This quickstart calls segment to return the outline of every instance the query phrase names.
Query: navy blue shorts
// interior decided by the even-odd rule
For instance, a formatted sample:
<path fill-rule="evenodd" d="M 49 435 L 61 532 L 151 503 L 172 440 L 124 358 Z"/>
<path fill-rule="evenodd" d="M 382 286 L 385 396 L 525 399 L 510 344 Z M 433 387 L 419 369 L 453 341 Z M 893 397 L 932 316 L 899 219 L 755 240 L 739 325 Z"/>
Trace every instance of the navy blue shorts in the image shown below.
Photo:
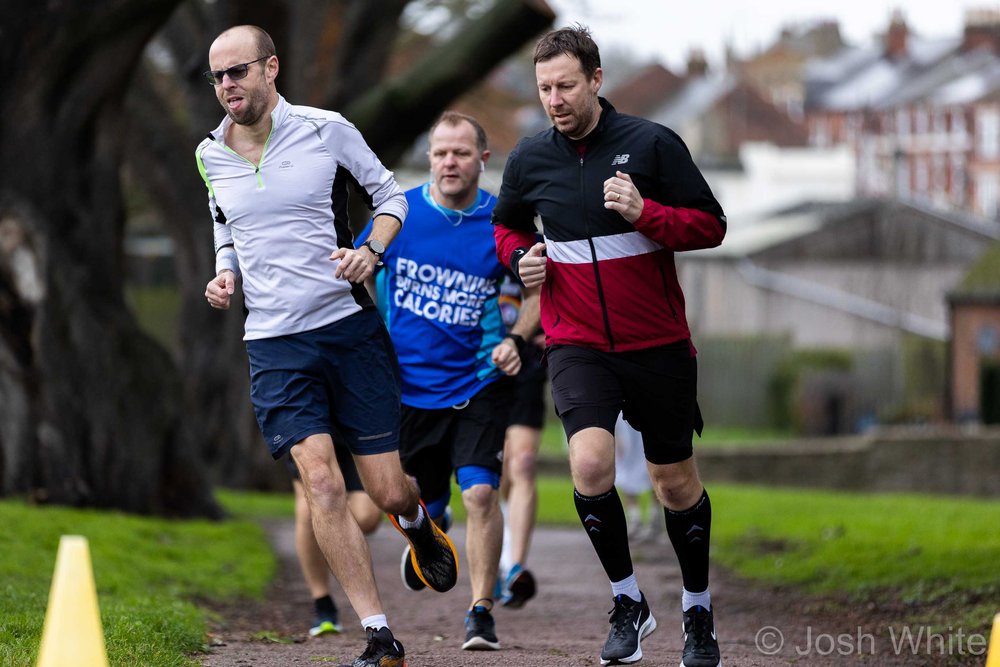
<path fill-rule="evenodd" d="M 337 442 L 345 444 L 353 454 L 376 454 L 395 450 L 399 448 L 400 402 L 399 370 L 394 350 L 382 320 L 374 310 L 365 310 L 312 331 L 272 338 L 247 341 L 251 380 L 251 397 L 258 423 L 275 459 L 280 458 L 295 444 L 311 435 L 327 433 Z"/>
<path fill-rule="evenodd" d="M 355 492 L 364 491 L 364 487 L 352 455 L 345 446 L 336 442 L 334 447 L 336 460 L 338 464 L 345 482 L 345 487 L 348 492 Z M 301 475 L 291 455 L 285 456 L 286 466 L 292 479 L 301 481 Z"/>

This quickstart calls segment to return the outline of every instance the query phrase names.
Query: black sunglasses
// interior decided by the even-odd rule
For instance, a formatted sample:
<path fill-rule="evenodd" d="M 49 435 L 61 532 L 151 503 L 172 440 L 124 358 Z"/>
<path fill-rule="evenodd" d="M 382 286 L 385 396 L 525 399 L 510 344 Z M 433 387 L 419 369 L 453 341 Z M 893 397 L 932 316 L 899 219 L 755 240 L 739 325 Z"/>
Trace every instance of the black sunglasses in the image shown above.
<path fill-rule="evenodd" d="M 204 75 L 210 84 L 214 86 L 223 84 L 223 76 L 229 75 L 230 80 L 235 81 L 243 79 L 248 75 L 249 65 L 268 59 L 271 56 L 265 56 L 246 63 L 235 65 L 224 70 L 213 70 L 205 71 Z"/>

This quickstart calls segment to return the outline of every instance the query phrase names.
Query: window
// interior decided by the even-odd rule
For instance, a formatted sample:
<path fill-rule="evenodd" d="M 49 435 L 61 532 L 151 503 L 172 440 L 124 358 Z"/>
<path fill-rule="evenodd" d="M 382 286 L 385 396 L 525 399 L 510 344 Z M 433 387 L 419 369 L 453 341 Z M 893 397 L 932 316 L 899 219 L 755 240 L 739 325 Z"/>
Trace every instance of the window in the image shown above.
<path fill-rule="evenodd" d="M 895 159 L 896 169 L 896 191 L 899 198 L 905 199 L 909 198 L 910 192 L 910 172 L 908 159 L 905 154 L 901 154 Z"/>
<path fill-rule="evenodd" d="M 914 127 L 914 134 L 919 135 L 927 134 L 929 127 L 929 117 L 927 109 L 922 107 L 918 107 L 915 112 Z"/>
<path fill-rule="evenodd" d="M 976 143 L 978 155 L 984 159 L 992 160 L 1000 156 L 1000 114 L 996 107 L 985 107 L 979 109 L 976 115 Z"/>
<path fill-rule="evenodd" d="M 920 157 L 915 161 L 914 188 L 913 194 L 915 198 L 922 200 L 926 200 L 930 195 L 929 170 L 928 163 L 926 157 Z"/>
<path fill-rule="evenodd" d="M 966 130 L 965 113 L 964 109 L 956 108 L 951 112 L 951 133 L 956 136 L 961 136 L 966 134 Z"/>
<path fill-rule="evenodd" d="M 966 203 L 966 181 L 965 162 L 964 155 L 960 153 L 954 153 L 950 159 L 951 179 L 950 190 L 951 200 L 957 207 L 963 207 Z"/>
<path fill-rule="evenodd" d="M 896 116 L 897 132 L 900 136 L 904 136 L 910 134 L 910 123 L 909 110 L 905 108 L 897 109 Z"/>
<path fill-rule="evenodd" d="M 998 200 L 998 179 L 997 175 L 993 173 L 979 174 L 976 178 L 976 212 L 984 216 L 991 218 L 996 217 Z"/>

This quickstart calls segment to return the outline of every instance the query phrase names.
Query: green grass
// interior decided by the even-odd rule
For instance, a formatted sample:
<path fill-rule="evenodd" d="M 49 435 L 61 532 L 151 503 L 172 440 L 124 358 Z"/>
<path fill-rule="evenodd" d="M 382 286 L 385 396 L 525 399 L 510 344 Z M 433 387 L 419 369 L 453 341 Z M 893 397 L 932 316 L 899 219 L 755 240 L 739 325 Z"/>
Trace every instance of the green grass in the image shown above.
<path fill-rule="evenodd" d="M 794 436 L 789 432 L 776 429 L 767 429 L 710 425 L 706 427 L 702 437 L 695 437 L 695 448 L 750 446 L 764 444 L 784 444 L 794 442 Z M 564 458 L 568 455 L 565 434 L 561 425 L 557 418 L 550 415 L 543 428 L 540 449 L 540 454 L 545 457 Z"/>
<path fill-rule="evenodd" d="M 937 496 L 893 494 L 856 494 L 713 485 L 713 551 L 718 562 L 744 576 L 777 584 L 790 584 L 818 593 L 835 592 L 864 597 L 889 589 L 906 602 L 929 603 L 949 598 L 974 605 L 980 602 L 994 603 L 1000 593 L 997 567 L 1000 561 L 1000 502 Z"/>
<path fill-rule="evenodd" d="M 277 493 L 251 492 L 216 489 L 216 497 L 227 513 L 237 518 L 250 519 L 284 519 L 288 520 L 294 517 L 294 496 L 291 492 Z"/>
<path fill-rule="evenodd" d="M 0 601 L 0 665 L 33 665 L 37 656 L 60 535 L 84 535 L 88 540 L 109 659 L 111 665 L 191 665 L 187 656 L 204 648 L 206 613 L 190 601 L 196 599 L 260 598 L 277 565 L 259 523 L 250 520 L 210 521 L 174 521 L 87 510 L 28 506 L 15 500 L 0 501 Z"/>

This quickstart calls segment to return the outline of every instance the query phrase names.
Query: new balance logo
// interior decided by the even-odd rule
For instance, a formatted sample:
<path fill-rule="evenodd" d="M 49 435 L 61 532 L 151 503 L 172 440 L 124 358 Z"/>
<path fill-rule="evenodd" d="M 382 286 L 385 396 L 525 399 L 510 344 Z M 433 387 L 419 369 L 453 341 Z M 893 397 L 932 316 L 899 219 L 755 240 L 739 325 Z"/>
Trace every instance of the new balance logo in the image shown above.
<path fill-rule="evenodd" d="M 612 166 L 625 164 L 629 161 L 630 154 L 619 154 L 614 157 L 611 164 Z"/>

